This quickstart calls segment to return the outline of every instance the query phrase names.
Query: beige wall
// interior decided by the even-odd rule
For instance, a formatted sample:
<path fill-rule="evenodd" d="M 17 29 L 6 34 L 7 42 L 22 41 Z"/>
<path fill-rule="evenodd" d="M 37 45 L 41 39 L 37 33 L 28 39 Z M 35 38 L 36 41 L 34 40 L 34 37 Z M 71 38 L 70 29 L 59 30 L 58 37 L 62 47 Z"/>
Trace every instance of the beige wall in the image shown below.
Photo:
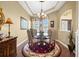
<path fill-rule="evenodd" d="M 68 35 L 69 37 L 69 32 L 66 32 L 60 31 L 60 25 L 61 15 L 67 10 L 72 9 L 72 23 L 73 31 L 75 32 L 77 29 L 77 25 L 76 12 L 76 2 L 66 2 L 63 6 L 63 7 L 59 9 L 59 10 L 54 13 L 49 14 L 49 20 L 53 20 L 54 18 L 55 24 L 55 29 L 58 30 L 58 40 L 59 40 L 65 43 L 66 44 L 70 43 L 69 42 Z M 53 17 L 53 15 L 54 15 L 54 16 Z"/>
<path fill-rule="evenodd" d="M 17 42 L 18 44 L 22 42 L 23 40 L 27 40 L 27 31 L 25 30 L 20 30 L 20 16 L 21 16 L 25 17 L 28 21 L 30 23 L 29 18 L 30 20 L 30 17 L 27 13 L 18 3 L 19 2 L 0 2 L 0 7 L 4 8 L 3 9 L 3 10 L 5 17 L 6 18 L 10 17 L 12 20 L 14 24 L 11 25 L 11 35 L 14 36 L 18 36 Z M 54 12 L 50 14 L 48 14 L 49 24 L 49 28 L 53 29 L 50 27 L 50 21 L 53 21 L 54 20 L 55 27 L 53 28 L 57 30 L 58 41 L 59 40 L 60 40 L 66 44 L 68 44 L 69 41 L 68 36 L 69 33 L 68 32 L 64 32 L 60 31 L 60 20 L 61 16 L 66 10 L 71 9 L 72 9 L 73 13 L 72 14 L 72 24 L 74 32 L 76 31 L 77 27 L 76 13 L 76 2 L 66 2 L 60 10 L 59 8 L 59 11 Z M 7 33 L 8 29 L 7 31 L 8 28 L 7 25 L 5 25 L 2 27 L 2 31 L 6 33 Z M 30 27 L 30 24 L 29 25 L 28 27 Z"/>
<path fill-rule="evenodd" d="M 74 33 L 75 32 L 77 28 L 76 23 L 77 25 L 76 18 L 76 2 L 69 2 L 65 3 L 65 5 L 59 10 L 59 14 L 60 16 L 59 17 L 61 17 L 62 13 L 63 13 L 67 10 L 72 9 L 72 25 L 71 25 L 73 29 Z M 68 39 L 69 33 L 70 32 L 64 32 L 60 31 L 59 30 L 58 35 L 59 40 L 60 40 L 66 44 L 70 43 L 69 42 L 69 37 Z M 59 19 L 60 19 L 61 18 L 59 18 Z"/>
<path fill-rule="evenodd" d="M 54 13 L 48 14 L 49 25 L 49 29 L 53 29 L 51 30 L 55 29 L 56 31 L 57 36 L 56 34 L 57 40 L 58 38 L 58 19 L 57 12 L 52 12 Z M 50 25 L 50 21 L 54 21 L 54 28 L 51 28 Z"/>
<path fill-rule="evenodd" d="M 76 2 L 66 2 L 62 8 L 57 12 L 59 12 L 58 15 L 59 19 L 63 13 L 67 10 L 72 9 L 72 22 L 73 30 L 76 31 L 77 27 L 76 23 L 75 25 L 76 21 Z M 74 25 L 76 26 L 73 26 Z"/>
<path fill-rule="evenodd" d="M 30 18 L 30 17 L 27 13 L 18 3 L 19 2 L 8 2 L 4 1 L 6 2 L 0 2 L 0 7 L 3 8 L 3 12 L 5 16 L 5 20 L 6 19 L 9 17 L 12 19 L 13 23 L 12 25 L 11 23 L 11 36 L 17 36 L 18 37 L 17 40 L 17 44 L 21 43 L 23 40 L 27 40 L 27 31 L 25 30 L 20 30 L 20 16 L 22 16 L 27 19 L 30 24 L 30 20 L 29 22 Z M 7 31 L 8 28 L 6 24 L 2 27 L 2 31 L 6 33 L 7 33 L 8 29 Z M 27 26 L 30 27 L 30 25 Z"/>
<path fill-rule="evenodd" d="M 51 28 L 50 25 L 50 21 L 54 21 L 55 23 L 54 22 L 55 26 L 54 24 L 54 29 L 58 30 L 58 26 L 57 23 L 58 23 L 57 19 L 58 21 L 57 12 L 52 12 L 54 13 L 48 14 L 49 24 L 49 28 Z"/>

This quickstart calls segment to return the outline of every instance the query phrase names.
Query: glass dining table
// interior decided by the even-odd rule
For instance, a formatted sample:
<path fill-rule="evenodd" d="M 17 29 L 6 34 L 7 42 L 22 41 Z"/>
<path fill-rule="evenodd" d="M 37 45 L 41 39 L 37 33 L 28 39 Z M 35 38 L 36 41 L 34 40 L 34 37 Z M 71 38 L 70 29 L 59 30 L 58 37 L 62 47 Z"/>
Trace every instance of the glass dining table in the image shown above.
<path fill-rule="evenodd" d="M 41 36 L 40 34 L 41 33 L 36 33 L 38 34 L 34 36 L 34 38 L 40 40 L 38 39 L 42 40 L 41 39 L 42 36 L 42 38 L 43 39 L 45 40 L 50 38 L 49 37 L 47 33 L 43 33 L 43 35 Z"/>

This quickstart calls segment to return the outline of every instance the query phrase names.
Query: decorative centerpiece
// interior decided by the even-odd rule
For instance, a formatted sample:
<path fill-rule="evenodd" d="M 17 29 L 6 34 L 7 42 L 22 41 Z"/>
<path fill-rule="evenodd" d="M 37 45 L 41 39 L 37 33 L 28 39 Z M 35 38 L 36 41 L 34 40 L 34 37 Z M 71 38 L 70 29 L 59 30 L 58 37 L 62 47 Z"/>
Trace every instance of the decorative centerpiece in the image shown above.
<path fill-rule="evenodd" d="M 0 42 L 5 36 L 5 35 L 1 30 L 0 33 Z"/>
<path fill-rule="evenodd" d="M 39 37 L 37 37 L 41 40 L 39 41 L 43 41 L 44 37 L 43 33 L 45 32 L 41 31 L 39 33 Z"/>

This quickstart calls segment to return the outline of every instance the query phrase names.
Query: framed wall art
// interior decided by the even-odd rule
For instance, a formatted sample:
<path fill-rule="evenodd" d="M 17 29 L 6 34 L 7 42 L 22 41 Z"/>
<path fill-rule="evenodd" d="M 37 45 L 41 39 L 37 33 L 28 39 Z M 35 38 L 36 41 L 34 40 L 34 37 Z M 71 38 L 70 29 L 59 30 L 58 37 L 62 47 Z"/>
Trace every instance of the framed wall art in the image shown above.
<path fill-rule="evenodd" d="M 27 30 L 28 28 L 28 23 L 27 19 L 23 18 L 25 17 L 20 17 L 20 29 L 23 30 Z"/>
<path fill-rule="evenodd" d="M 54 21 L 50 21 L 50 27 L 54 27 Z"/>

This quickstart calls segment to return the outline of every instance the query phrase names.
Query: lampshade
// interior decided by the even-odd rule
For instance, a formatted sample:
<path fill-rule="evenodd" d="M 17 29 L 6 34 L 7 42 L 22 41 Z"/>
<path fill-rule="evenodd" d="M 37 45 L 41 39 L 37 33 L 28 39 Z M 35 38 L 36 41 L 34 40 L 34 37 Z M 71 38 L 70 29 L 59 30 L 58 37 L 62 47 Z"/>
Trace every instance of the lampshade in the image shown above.
<path fill-rule="evenodd" d="M 13 24 L 12 20 L 10 19 L 12 18 L 7 18 L 6 22 L 4 23 L 7 24 Z"/>

